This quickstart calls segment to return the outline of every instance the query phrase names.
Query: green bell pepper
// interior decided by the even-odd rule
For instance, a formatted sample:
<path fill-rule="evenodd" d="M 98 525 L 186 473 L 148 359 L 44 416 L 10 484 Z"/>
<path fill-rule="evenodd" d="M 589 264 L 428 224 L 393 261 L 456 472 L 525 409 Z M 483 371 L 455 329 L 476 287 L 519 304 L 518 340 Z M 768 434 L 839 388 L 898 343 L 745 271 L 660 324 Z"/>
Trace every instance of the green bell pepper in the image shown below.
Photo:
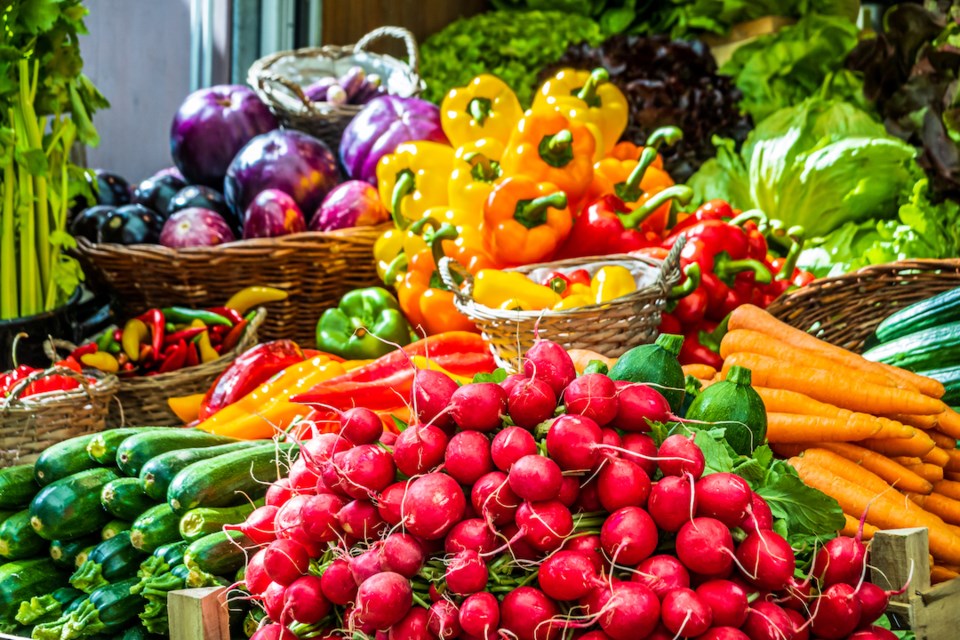
<path fill-rule="evenodd" d="M 360 360 L 378 358 L 395 349 L 395 345 L 408 345 L 414 338 L 410 327 L 400 309 L 397 299 L 388 291 L 378 286 L 350 291 L 344 295 L 336 308 L 326 310 L 319 319 L 316 330 L 316 338 L 318 349 L 349 359 Z"/>

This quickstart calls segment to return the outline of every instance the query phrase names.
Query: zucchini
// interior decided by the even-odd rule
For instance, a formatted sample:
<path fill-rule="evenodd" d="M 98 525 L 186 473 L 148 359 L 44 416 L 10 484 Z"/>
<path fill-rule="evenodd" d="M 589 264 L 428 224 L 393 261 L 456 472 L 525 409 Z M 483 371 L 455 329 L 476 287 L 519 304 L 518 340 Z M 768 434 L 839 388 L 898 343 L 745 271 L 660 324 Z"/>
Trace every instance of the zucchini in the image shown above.
<path fill-rule="evenodd" d="M 84 552 L 84 560 L 90 551 L 100 542 L 99 536 L 94 535 L 68 541 L 55 540 L 50 543 L 49 553 L 51 558 L 59 567 L 73 571 L 83 562 L 77 564 L 77 556 Z"/>
<path fill-rule="evenodd" d="M 86 560 L 89 555 L 96 547 L 98 543 L 97 544 L 93 544 L 81 550 L 76 556 L 74 561 L 75 565 L 74 569 L 79 568 Z"/>
<path fill-rule="evenodd" d="M 137 583 L 134 578 L 98 588 L 71 614 L 62 631 L 61 640 L 72 640 L 76 638 L 95 636 L 95 635 L 122 631 L 137 614 L 142 604 L 142 598 L 137 594 L 131 593 L 131 588 Z"/>
<path fill-rule="evenodd" d="M 685 377 L 678 359 L 683 340 L 682 336 L 662 333 L 653 344 L 641 345 L 633 348 L 621 355 L 608 374 L 611 380 L 653 384 L 668 402 L 673 412 L 678 413 L 682 408 L 685 391 Z"/>
<path fill-rule="evenodd" d="M 34 597 L 27 601 L 21 602 L 15 617 L 16 621 L 25 625 L 34 625 L 54 620 L 62 615 L 71 603 L 84 596 L 83 593 L 71 587 L 62 587 L 49 594 Z"/>
<path fill-rule="evenodd" d="M 23 510 L 5 520 L 0 527 L 0 556 L 13 560 L 35 557 L 43 553 L 47 547 L 48 543 L 36 533 L 31 525 L 29 510 Z"/>
<path fill-rule="evenodd" d="M 686 414 L 686 419 L 712 423 L 724 429 L 724 439 L 736 453 L 749 456 L 759 446 L 764 444 L 767 427 L 766 410 L 762 399 L 751 385 L 751 370 L 734 365 L 729 371 L 725 380 L 708 386 L 692 402 Z"/>
<path fill-rule="evenodd" d="M 31 598 L 52 592 L 63 585 L 63 577 L 51 560 L 47 558 L 11 562 L 0 566 L 0 623 L 13 623 L 15 615 L 21 602 L 30 600 Z"/>
<path fill-rule="evenodd" d="M 224 525 L 233 525 L 243 522 L 246 518 L 258 505 L 254 504 L 246 504 L 234 507 L 208 508 L 199 508 L 188 511 L 179 521 L 179 531 L 182 538 L 191 542 L 211 533 L 221 531 Z"/>
<path fill-rule="evenodd" d="M 100 538 L 101 541 L 105 541 L 109 540 L 122 532 L 130 530 L 132 523 L 126 520 L 115 519 L 110 521 L 101 529 Z"/>
<path fill-rule="evenodd" d="M 88 434 L 70 439 L 53 445 L 44 450 L 34 464 L 34 475 L 37 483 L 42 487 L 80 472 L 98 467 L 98 463 L 90 458 L 86 451 L 86 447 L 96 434 Z"/>
<path fill-rule="evenodd" d="M 234 505 L 242 499 L 257 499 L 264 496 L 269 483 L 277 479 L 278 468 L 277 457 L 292 449 L 292 444 L 278 444 L 271 443 L 217 457 L 211 460 L 197 462 L 180 471 L 170 484 L 167 497 L 169 504 L 179 514 L 198 507 L 220 507 Z"/>
<path fill-rule="evenodd" d="M 960 321 L 919 331 L 872 348 L 861 355 L 868 360 L 896 366 L 914 372 L 951 366 L 960 360 Z"/>
<path fill-rule="evenodd" d="M 115 638 L 115 640 L 149 640 L 149 636 L 147 631 L 142 625 L 138 625 L 126 629 L 123 633 Z"/>
<path fill-rule="evenodd" d="M 939 381 L 945 387 L 945 393 L 941 400 L 951 406 L 957 405 L 960 400 L 960 366 L 952 366 L 943 368 L 920 371 L 916 373 Z"/>
<path fill-rule="evenodd" d="M 104 485 L 118 477 L 112 470 L 105 468 L 98 468 L 81 472 L 56 481 L 42 489 L 30 504 L 31 523 L 38 534 L 48 540 L 60 539 L 67 540 L 77 538 L 98 531 L 110 518 L 100 503 L 100 494 Z"/>
<path fill-rule="evenodd" d="M 163 453 L 149 460 L 140 471 L 139 478 L 140 485 L 144 493 L 156 502 L 166 500 L 167 490 L 171 482 L 177 473 L 191 464 L 203 460 L 207 460 L 225 454 L 250 448 L 257 445 L 257 441 L 242 441 L 232 443 L 207 447 L 176 450 Z"/>
<path fill-rule="evenodd" d="M 875 333 L 877 340 L 881 343 L 886 343 L 905 336 L 930 328 L 954 322 L 960 321 L 960 288 L 955 288 L 900 309 L 883 320 L 878 326 Z"/>
<path fill-rule="evenodd" d="M 122 442 L 128 437 L 149 431 L 171 430 L 173 427 L 129 427 L 108 430 L 96 434 L 87 446 L 87 452 L 89 457 L 104 466 L 113 466 L 116 461 L 117 450 Z"/>
<path fill-rule="evenodd" d="M 130 536 L 133 546 L 147 553 L 151 553 L 159 547 L 176 541 L 180 539 L 178 527 L 179 518 L 168 504 L 164 503 L 151 508 L 135 520 L 131 528 Z"/>
<path fill-rule="evenodd" d="M 189 429 L 168 429 L 164 431 L 149 431 L 130 436 L 123 441 L 117 450 L 116 459 L 116 464 L 126 476 L 137 477 L 145 464 L 157 455 L 179 449 L 208 447 L 237 442 L 237 439 L 208 433 L 202 431 Z"/>
<path fill-rule="evenodd" d="M 86 560 L 73 574 L 70 578 L 70 584 L 76 588 L 88 593 L 111 582 L 135 576 L 144 554 L 132 546 L 129 532 L 123 532 L 99 544 L 88 556 Z"/>
<path fill-rule="evenodd" d="M 119 478 L 106 484 L 103 489 L 100 497 L 102 505 L 106 511 L 118 519 L 132 521 L 149 508 L 154 506 L 158 503 L 146 496 L 137 478 Z"/>
<path fill-rule="evenodd" d="M 35 479 L 33 465 L 19 465 L 0 469 L 0 509 L 21 509 L 27 506 L 40 489 Z"/>
<path fill-rule="evenodd" d="M 182 541 L 170 543 L 157 548 L 152 555 L 142 562 L 138 571 L 138 577 L 141 578 L 141 583 L 154 575 L 160 574 L 169 571 L 171 567 L 182 563 L 183 557 L 189 543 Z"/>
<path fill-rule="evenodd" d="M 221 576 L 231 575 L 244 565 L 246 558 L 245 550 L 257 546 L 241 532 L 233 531 L 226 532 L 222 531 L 211 534 L 191 543 L 184 556 L 184 563 L 191 571 Z"/>

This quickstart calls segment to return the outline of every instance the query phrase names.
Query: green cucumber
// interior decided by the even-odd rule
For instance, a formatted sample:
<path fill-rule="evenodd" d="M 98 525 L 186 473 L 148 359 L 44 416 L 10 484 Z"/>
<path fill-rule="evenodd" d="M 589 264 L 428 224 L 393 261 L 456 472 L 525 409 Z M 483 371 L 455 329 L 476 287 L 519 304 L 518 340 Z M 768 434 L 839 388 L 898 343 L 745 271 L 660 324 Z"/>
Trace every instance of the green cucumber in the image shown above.
<path fill-rule="evenodd" d="M 201 508 L 193 509 L 184 514 L 179 523 L 179 531 L 182 538 L 191 542 L 211 533 L 221 531 L 224 525 L 234 525 L 243 522 L 250 513 L 260 505 L 256 504 L 246 504 L 234 507 L 208 508 Z"/>
<path fill-rule="evenodd" d="M 137 478 L 119 478 L 106 484 L 101 493 L 101 503 L 105 510 L 118 519 L 130 521 L 135 519 L 146 510 L 156 505 L 157 501 L 150 499 L 144 492 Z"/>
<path fill-rule="evenodd" d="M 914 372 L 951 366 L 960 360 L 960 322 L 955 322 L 918 331 L 872 348 L 861 355 L 868 360 L 891 365 Z"/>
<path fill-rule="evenodd" d="M 87 445 L 87 455 L 101 465 L 110 466 L 114 465 L 116 461 L 117 450 L 122 442 L 128 437 L 149 431 L 160 431 L 173 429 L 173 427 L 129 427 L 106 430 L 96 435 Z"/>
<path fill-rule="evenodd" d="M 916 372 L 920 375 L 934 379 L 940 382 L 945 387 L 945 393 L 941 400 L 950 406 L 954 406 L 960 403 L 960 366 L 951 366 L 943 368 L 926 370 Z"/>
<path fill-rule="evenodd" d="M 88 593 L 109 583 L 135 576 L 143 558 L 144 553 L 134 547 L 131 542 L 131 536 L 129 532 L 121 532 L 112 538 L 99 544 L 88 556 L 86 560 L 73 574 L 70 578 L 70 584 L 76 588 Z"/>
<path fill-rule="evenodd" d="M 191 543 L 184 556 L 184 565 L 194 572 L 200 572 L 212 575 L 223 576 L 231 575 L 244 565 L 246 558 L 245 550 L 257 546 L 241 532 L 233 531 L 226 532 L 220 531 L 201 538 Z"/>
<path fill-rule="evenodd" d="M 52 593 L 33 597 L 28 601 L 21 602 L 15 618 L 20 624 L 29 625 L 34 625 L 54 620 L 62 615 L 71 603 L 84 596 L 83 593 L 71 587 L 62 587 Z"/>
<path fill-rule="evenodd" d="M 202 431 L 190 429 L 169 429 L 161 432 L 150 431 L 130 436 L 122 442 L 117 450 L 116 464 L 125 475 L 136 478 L 145 464 L 151 459 L 160 454 L 179 449 L 209 447 L 238 442 L 238 439 L 207 433 Z"/>
<path fill-rule="evenodd" d="M 691 404 L 686 413 L 686 419 L 711 423 L 725 429 L 724 438 L 738 454 L 750 456 L 755 448 L 765 443 L 767 425 L 766 411 L 761 396 L 751 387 L 751 370 L 734 365 L 729 371 L 725 380 L 711 385 L 701 391 Z"/>
<path fill-rule="evenodd" d="M 131 521 L 116 519 L 110 521 L 101 529 L 100 536 L 100 540 L 105 541 L 109 540 L 122 532 L 129 531 L 132 525 Z"/>
<path fill-rule="evenodd" d="M 97 531 L 111 518 L 100 503 L 100 494 L 104 485 L 118 477 L 111 469 L 98 468 L 81 472 L 54 482 L 43 488 L 32 501 L 30 507 L 31 523 L 38 534 L 48 540 L 62 539 L 67 540 L 81 537 Z"/>
<path fill-rule="evenodd" d="M 37 483 L 42 487 L 83 471 L 101 466 L 89 456 L 86 451 L 87 446 L 96 434 L 88 434 L 70 439 L 53 445 L 44 450 L 34 464 L 34 475 Z"/>
<path fill-rule="evenodd" d="M 0 509 L 21 509 L 27 506 L 40 489 L 34 477 L 34 465 L 19 465 L 0 469 Z"/>
<path fill-rule="evenodd" d="M 673 412 L 678 413 L 682 408 L 685 391 L 685 377 L 678 358 L 683 341 L 683 336 L 662 333 L 653 344 L 641 345 L 631 349 L 619 357 L 616 363 L 609 372 L 609 377 L 613 380 L 648 384 L 658 391 L 668 402 Z"/>
<path fill-rule="evenodd" d="M 15 615 L 21 602 L 27 601 L 36 596 L 51 593 L 63 585 L 63 576 L 49 558 L 22 560 L 8 563 L 0 566 L 0 623 L 13 623 Z"/>
<path fill-rule="evenodd" d="M 151 553 L 159 547 L 179 540 L 179 517 L 168 504 L 164 503 L 149 509 L 134 521 L 130 533 L 133 546 L 147 553 Z"/>
<path fill-rule="evenodd" d="M 61 640 L 70 640 L 102 634 L 122 631 L 136 616 L 143 602 L 139 595 L 131 593 L 131 588 L 137 583 L 134 578 L 101 587 L 92 592 L 87 600 L 72 612 L 62 631 Z"/>
<path fill-rule="evenodd" d="M 72 571 L 76 569 L 81 563 L 76 562 L 78 557 L 82 552 L 84 560 L 100 541 L 99 535 L 93 535 L 73 540 L 65 541 L 55 540 L 50 543 L 49 552 L 51 558 L 59 567 Z"/>
<path fill-rule="evenodd" d="M 166 499 L 167 490 L 171 482 L 179 471 L 196 462 L 213 458 L 224 454 L 251 448 L 258 445 L 257 441 L 241 441 L 232 443 L 207 447 L 176 450 L 160 454 L 148 461 L 142 468 L 139 475 L 139 481 L 144 493 L 155 501 L 162 501 Z"/>
<path fill-rule="evenodd" d="M 954 322 L 960 321 L 960 288 L 955 288 L 900 309 L 883 320 L 877 327 L 875 334 L 878 341 L 884 343 L 930 328 Z"/>
<path fill-rule="evenodd" d="M 29 510 L 23 510 L 6 519 L 0 526 L 0 556 L 12 560 L 24 559 L 37 556 L 43 553 L 49 544 L 36 533 L 31 525 Z"/>

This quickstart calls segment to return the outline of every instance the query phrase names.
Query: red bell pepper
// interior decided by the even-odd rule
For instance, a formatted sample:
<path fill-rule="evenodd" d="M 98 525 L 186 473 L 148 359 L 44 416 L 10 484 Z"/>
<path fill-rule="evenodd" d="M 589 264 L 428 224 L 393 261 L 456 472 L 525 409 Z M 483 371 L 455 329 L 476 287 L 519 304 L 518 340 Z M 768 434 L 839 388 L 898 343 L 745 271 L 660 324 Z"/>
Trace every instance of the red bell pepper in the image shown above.
<path fill-rule="evenodd" d="M 548 274 L 541 282 L 541 284 L 550 288 L 563 297 L 568 297 L 572 284 L 581 284 L 586 286 L 590 286 L 591 280 L 590 274 L 584 269 L 578 269 L 569 273 L 565 273 L 560 271 L 554 271 Z"/>
<path fill-rule="evenodd" d="M 679 335 L 683 334 L 683 328 L 680 322 L 673 314 L 667 312 L 661 313 L 661 322 L 658 329 L 660 334 L 670 334 Z"/>
<path fill-rule="evenodd" d="M 700 222 L 711 220 L 721 221 L 730 219 L 734 217 L 734 212 L 730 205 L 726 201 L 719 199 L 714 199 L 703 204 L 692 214 L 686 217 L 671 228 L 668 238 L 672 244 L 673 240 L 682 232 L 688 228 Z"/>
<path fill-rule="evenodd" d="M 708 343 L 715 325 L 707 324 L 695 327 L 687 332 L 684 337 L 684 341 L 678 358 L 682 365 L 695 364 L 706 364 L 719 371 L 723 366 L 723 360 L 719 354 L 704 343 Z"/>

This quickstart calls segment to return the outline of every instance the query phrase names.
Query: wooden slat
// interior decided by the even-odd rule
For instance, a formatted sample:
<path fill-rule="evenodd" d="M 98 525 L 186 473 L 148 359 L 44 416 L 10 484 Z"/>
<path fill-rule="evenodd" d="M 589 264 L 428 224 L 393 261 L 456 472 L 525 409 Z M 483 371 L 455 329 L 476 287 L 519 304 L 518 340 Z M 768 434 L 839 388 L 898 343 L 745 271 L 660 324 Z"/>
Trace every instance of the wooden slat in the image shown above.
<path fill-rule="evenodd" d="M 221 587 L 181 590 L 171 591 L 168 595 L 168 612 L 170 623 L 170 640 L 230 640 L 229 615 L 225 600 L 227 591 Z"/>

